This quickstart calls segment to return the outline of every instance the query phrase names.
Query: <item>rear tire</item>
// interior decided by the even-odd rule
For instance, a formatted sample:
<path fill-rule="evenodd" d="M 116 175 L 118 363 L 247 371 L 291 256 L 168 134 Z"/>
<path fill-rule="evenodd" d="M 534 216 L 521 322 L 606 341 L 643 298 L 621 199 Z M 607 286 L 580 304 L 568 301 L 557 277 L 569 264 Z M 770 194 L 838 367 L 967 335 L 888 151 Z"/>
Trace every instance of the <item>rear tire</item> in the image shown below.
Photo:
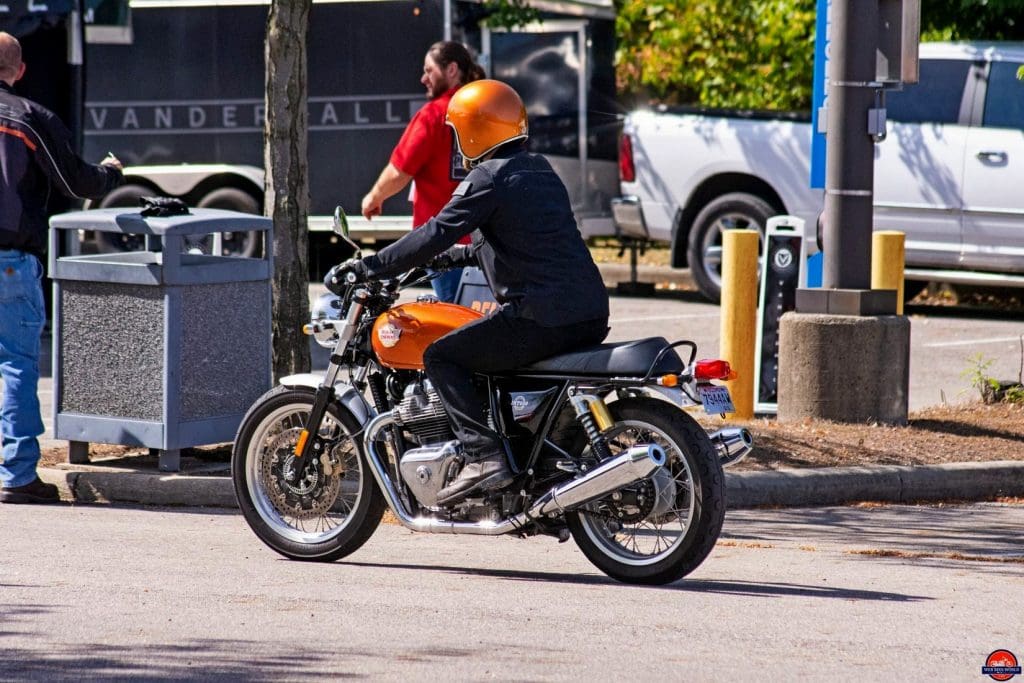
<path fill-rule="evenodd" d="M 626 583 L 660 585 L 676 581 L 696 569 L 713 549 L 721 530 L 725 512 L 724 476 L 717 454 L 706 433 L 688 414 L 664 401 L 650 398 L 630 398 L 608 404 L 615 424 L 607 434 L 613 454 L 640 443 L 657 443 L 666 451 L 667 467 L 644 481 L 646 497 L 653 495 L 655 502 L 645 509 L 625 503 L 632 489 L 633 500 L 644 501 L 634 486 L 623 489 L 617 502 L 612 495 L 565 516 L 575 542 L 586 557 L 605 574 Z"/>
<path fill-rule="evenodd" d="M 329 405 L 320 433 L 326 439 L 333 472 L 327 473 L 320 460 L 315 460 L 306 476 L 294 485 L 284 481 L 284 473 L 294 465 L 292 449 L 312 407 L 315 393 L 310 389 L 279 386 L 264 395 L 250 409 L 239 429 L 232 455 L 231 471 L 236 497 L 244 518 L 259 538 L 272 549 L 290 559 L 332 562 L 355 551 L 369 539 L 382 518 L 385 503 L 362 452 L 360 440 L 351 436 L 360 432 L 361 427 L 351 414 L 336 404 Z"/>
<path fill-rule="evenodd" d="M 712 200 L 699 213 L 693 223 L 688 242 L 688 261 L 694 280 L 702 294 L 712 302 L 719 303 L 721 296 L 722 239 L 724 230 L 739 229 L 757 229 L 763 238 L 768 219 L 778 213 L 764 199 L 748 193 L 729 193 Z"/>
<path fill-rule="evenodd" d="M 230 187 L 224 187 L 212 191 L 199 201 L 197 208 L 211 208 L 228 210 L 257 215 L 261 212 L 258 201 L 249 193 L 239 189 Z M 222 233 L 222 254 L 228 256 L 253 258 L 261 255 L 260 237 L 261 233 L 255 232 L 243 232 L 231 233 Z M 208 238 L 209 244 L 203 251 L 209 253 L 212 248 L 212 238 Z"/>

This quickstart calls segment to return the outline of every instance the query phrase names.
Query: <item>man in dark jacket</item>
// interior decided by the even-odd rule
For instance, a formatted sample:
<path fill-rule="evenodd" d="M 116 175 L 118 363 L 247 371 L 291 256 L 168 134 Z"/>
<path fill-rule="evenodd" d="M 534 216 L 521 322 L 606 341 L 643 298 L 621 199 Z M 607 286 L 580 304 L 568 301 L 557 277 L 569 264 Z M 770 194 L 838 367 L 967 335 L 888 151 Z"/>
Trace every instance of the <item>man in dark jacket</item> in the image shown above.
<path fill-rule="evenodd" d="M 460 152 L 473 168 L 438 215 L 378 254 L 339 265 L 327 275 L 326 285 L 335 290 L 350 272 L 355 278 L 391 276 L 420 265 L 453 246 L 464 235 L 472 234 L 472 245 L 454 248 L 445 260 L 473 253 L 501 306 L 491 315 L 463 326 L 430 345 L 424 355 L 426 373 L 445 404 L 454 433 L 461 443 L 466 463 L 456 480 L 439 492 L 438 503 L 453 504 L 471 494 L 508 485 L 512 480 L 503 439 L 489 427 L 473 381 L 473 373 L 507 371 L 574 348 L 600 343 L 607 334 L 608 297 L 597 268 L 578 231 L 566 189 L 545 158 L 526 152 L 527 120 L 523 102 L 511 87 L 494 80 L 481 80 L 466 85 L 452 96 L 445 121 L 454 128 Z"/>
<path fill-rule="evenodd" d="M 41 261 L 47 238 L 47 202 L 52 186 L 69 197 L 99 197 L 122 182 L 121 163 L 110 156 L 99 165 L 86 164 L 71 148 L 71 134 L 52 112 L 13 93 L 13 86 L 25 72 L 19 41 L 9 34 L 0 31 L 0 373 L 3 379 L 3 394 L 0 406 L 0 434 L 2 438 L 2 461 L 0 465 L 0 503 L 46 503 L 59 501 L 57 487 L 42 482 L 35 471 L 40 455 L 37 437 L 44 432 L 37 395 L 39 372 L 40 335 L 45 321 Z"/>

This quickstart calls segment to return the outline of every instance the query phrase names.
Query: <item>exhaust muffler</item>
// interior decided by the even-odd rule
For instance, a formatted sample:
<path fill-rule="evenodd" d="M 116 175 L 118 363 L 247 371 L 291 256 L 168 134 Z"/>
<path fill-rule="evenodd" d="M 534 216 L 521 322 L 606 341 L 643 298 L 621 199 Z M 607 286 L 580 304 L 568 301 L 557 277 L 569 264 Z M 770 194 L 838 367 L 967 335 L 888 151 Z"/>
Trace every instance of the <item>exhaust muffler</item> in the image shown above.
<path fill-rule="evenodd" d="M 525 514 L 530 518 L 535 518 L 548 515 L 556 515 L 575 509 L 609 494 L 636 481 L 650 476 L 667 461 L 664 450 L 656 445 L 650 444 L 631 447 L 625 452 L 605 462 L 583 476 L 554 488 L 535 502 Z"/>
<path fill-rule="evenodd" d="M 746 428 L 725 428 L 708 435 L 719 456 L 720 462 L 723 468 L 730 467 L 742 461 L 753 449 L 753 437 Z"/>
<path fill-rule="evenodd" d="M 541 497 L 526 511 L 515 516 L 498 521 L 468 522 L 451 521 L 427 517 L 412 517 L 403 503 L 376 447 L 375 440 L 383 428 L 398 422 L 395 410 L 377 416 L 367 426 L 364 439 L 368 463 L 392 511 L 402 524 L 411 530 L 423 532 L 486 535 L 500 535 L 516 531 L 529 525 L 532 520 L 549 515 L 555 516 L 578 508 L 639 480 L 653 475 L 657 469 L 666 463 L 666 455 L 662 447 L 652 444 L 635 446 L 605 462 L 581 477 L 555 487 Z"/>

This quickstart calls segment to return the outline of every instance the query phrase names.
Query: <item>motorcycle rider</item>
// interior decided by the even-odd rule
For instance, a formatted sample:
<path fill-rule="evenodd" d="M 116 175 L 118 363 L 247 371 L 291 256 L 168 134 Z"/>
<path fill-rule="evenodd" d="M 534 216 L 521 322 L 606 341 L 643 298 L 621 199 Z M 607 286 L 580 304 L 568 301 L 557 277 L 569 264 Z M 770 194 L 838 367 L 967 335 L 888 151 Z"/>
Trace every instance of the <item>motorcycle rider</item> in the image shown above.
<path fill-rule="evenodd" d="M 332 269 L 324 279 L 328 289 L 338 293 L 346 279 L 387 278 L 418 266 L 449 267 L 474 259 L 480 265 L 500 307 L 487 316 L 467 324 L 432 343 L 424 354 L 425 372 L 448 410 L 449 422 L 462 447 L 465 465 L 454 481 L 438 493 L 439 504 L 453 504 L 474 493 L 504 487 L 512 481 L 505 440 L 488 426 L 482 401 L 475 388 L 474 373 L 511 370 L 572 349 L 600 343 L 608 333 L 609 299 L 597 268 L 577 228 L 566 188 L 544 157 L 527 152 L 528 123 L 525 107 L 516 91 L 502 82 L 486 79 L 467 84 L 454 94 L 447 109 L 446 123 L 454 129 L 456 142 L 470 172 L 442 210 L 434 217 L 393 244 L 368 257 L 346 261 Z M 464 235 L 471 235 L 471 244 L 452 247 Z"/>

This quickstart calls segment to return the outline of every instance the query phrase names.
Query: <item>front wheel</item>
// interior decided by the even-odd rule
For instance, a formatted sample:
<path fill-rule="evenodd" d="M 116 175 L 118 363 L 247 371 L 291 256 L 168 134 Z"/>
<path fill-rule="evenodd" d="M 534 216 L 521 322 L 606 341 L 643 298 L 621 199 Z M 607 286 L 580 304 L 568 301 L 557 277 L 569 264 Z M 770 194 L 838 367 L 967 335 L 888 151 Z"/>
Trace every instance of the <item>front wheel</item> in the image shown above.
<path fill-rule="evenodd" d="M 710 553 L 721 531 L 725 510 L 724 474 L 708 435 L 689 415 L 665 402 L 649 398 L 632 398 L 609 403 L 609 408 L 615 423 L 606 435 L 613 455 L 637 444 L 657 444 L 666 451 L 666 464 L 651 477 L 567 515 L 567 523 L 575 541 L 587 558 L 604 573 L 623 582 L 656 585 L 672 582 L 692 572 Z"/>
<path fill-rule="evenodd" d="M 318 433 L 327 447 L 321 456 L 314 456 L 301 480 L 293 483 L 287 482 L 287 475 L 295 464 L 293 451 L 313 406 L 314 394 L 311 389 L 280 386 L 267 393 L 251 408 L 240 426 L 232 454 L 232 478 L 239 506 L 246 521 L 261 540 L 280 554 L 296 560 L 333 561 L 354 552 L 370 537 L 382 518 L 385 503 L 353 435 L 360 433 L 360 426 L 352 415 L 335 404 L 329 406 Z"/>

